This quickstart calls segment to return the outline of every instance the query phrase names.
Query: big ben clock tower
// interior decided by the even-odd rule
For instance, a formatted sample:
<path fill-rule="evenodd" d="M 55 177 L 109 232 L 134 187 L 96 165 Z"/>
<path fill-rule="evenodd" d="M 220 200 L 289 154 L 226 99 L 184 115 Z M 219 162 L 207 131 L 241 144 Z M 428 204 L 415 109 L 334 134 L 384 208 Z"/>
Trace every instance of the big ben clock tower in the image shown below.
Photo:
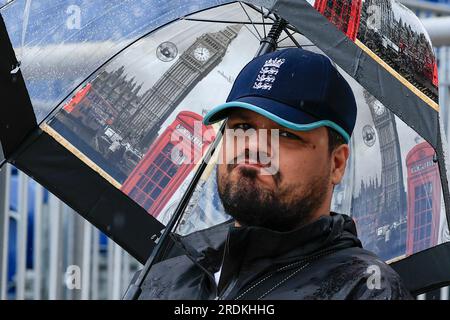
<path fill-rule="evenodd" d="M 121 115 L 122 119 L 119 119 L 119 131 L 126 141 L 139 149 L 144 153 L 155 139 L 160 128 L 163 123 L 178 105 L 195 86 L 199 82 L 217 66 L 224 56 L 228 47 L 232 41 L 237 35 L 242 26 L 240 25 L 226 26 L 226 28 L 218 32 L 210 33 L 206 33 L 201 36 L 187 49 L 181 54 L 179 58 L 163 75 L 155 84 L 151 89 L 147 91 L 141 100 L 141 104 L 134 114 L 128 114 Z"/>
<path fill-rule="evenodd" d="M 406 218 L 406 194 L 403 182 L 402 161 L 399 144 L 399 138 L 396 126 L 394 114 L 380 102 L 364 90 L 365 98 L 369 106 L 377 133 L 380 147 L 381 159 L 381 186 L 382 190 L 379 201 L 380 202 L 378 215 L 378 234 L 380 238 L 379 242 L 380 250 L 386 245 L 385 250 L 392 252 L 392 255 L 401 254 L 405 252 L 396 253 L 400 248 L 405 245 L 404 233 L 399 230 L 393 230 L 394 226 L 403 226 Z M 385 244 L 381 240 L 386 242 L 391 241 L 389 245 Z M 396 236 L 391 238 L 395 232 Z M 392 243 L 393 240 L 398 243 Z M 390 254 L 386 253 L 387 257 Z"/>

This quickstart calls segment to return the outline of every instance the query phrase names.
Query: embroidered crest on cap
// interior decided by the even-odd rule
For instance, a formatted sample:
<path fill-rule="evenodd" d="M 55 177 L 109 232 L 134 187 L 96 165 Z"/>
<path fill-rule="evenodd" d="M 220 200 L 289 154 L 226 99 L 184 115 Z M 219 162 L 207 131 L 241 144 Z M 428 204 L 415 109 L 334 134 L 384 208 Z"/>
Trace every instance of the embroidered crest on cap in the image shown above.
<path fill-rule="evenodd" d="M 256 89 L 270 90 L 274 81 L 276 80 L 276 75 L 278 74 L 280 66 L 285 62 L 285 59 L 280 59 L 274 58 L 276 59 L 270 59 L 266 61 L 260 71 L 254 84 L 253 88 Z"/>

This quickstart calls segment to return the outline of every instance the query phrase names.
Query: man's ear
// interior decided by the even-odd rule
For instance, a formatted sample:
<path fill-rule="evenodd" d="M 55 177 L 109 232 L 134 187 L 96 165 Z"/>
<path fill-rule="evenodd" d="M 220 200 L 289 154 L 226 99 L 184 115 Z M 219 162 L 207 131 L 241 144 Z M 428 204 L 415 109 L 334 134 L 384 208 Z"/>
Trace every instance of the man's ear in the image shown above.
<path fill-rule="evenodd" d="M 344 175 L 347 161 L 349 157 L 350 151 L 348 144 L 341 144 L 332 151 L 331 158 L 331 181 L 334 186 L 340 183 Z"/>

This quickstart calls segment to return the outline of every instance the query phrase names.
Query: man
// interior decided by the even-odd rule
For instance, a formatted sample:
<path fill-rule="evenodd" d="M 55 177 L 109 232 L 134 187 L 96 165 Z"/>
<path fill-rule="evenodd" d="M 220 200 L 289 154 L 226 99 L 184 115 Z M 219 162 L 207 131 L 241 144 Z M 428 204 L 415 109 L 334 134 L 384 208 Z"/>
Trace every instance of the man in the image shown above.
<path fill-rule="evenodd" d="M 235 81 L 226 103 L 211 110 L 203 121 L 208 124 L 227 118 L 220 159 L 217 170 L 218 191 L 225 210 L 234 220 L 184 237 L 173 236 L 182 251 L 174 257 L 154 265 L 144 284 L 141 299 L 409 299 L 410 295 L 395 272 L 375 255 L 363 249 L 357 237 L 355 224 L 349 216 L 330 212 L 333 187 L 342 180 L 350 150 L 348 144 L 356 120 L 356 102 L 350 86 L 325 56 L 300 49 L 287 49 L 258 57 L 245 66 Z M 269 130 L 271 135 L 277 135 L 276 139 L 249 139 L 264 130 Z M 276 161 L 275 171 L 267 161 L 263 157 Z"/>

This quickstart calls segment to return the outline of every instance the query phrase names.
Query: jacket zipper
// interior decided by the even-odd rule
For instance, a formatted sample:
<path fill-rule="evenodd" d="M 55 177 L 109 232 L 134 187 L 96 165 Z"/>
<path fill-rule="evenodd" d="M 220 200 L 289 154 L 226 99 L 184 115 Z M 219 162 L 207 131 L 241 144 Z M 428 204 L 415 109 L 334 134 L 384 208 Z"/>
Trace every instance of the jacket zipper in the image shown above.
<path fill-rule="evenodd" d="M 300 264 L 305 263 L 298 268 L 292 273 L 274 286 L 262 295 L 256 299 L 259 300 L 266 296 L 280 285 L 288 280 L 302 270 L 309 266 L 311 262 L 321 257 L 332 253 L 337 250 L 326 250 L 319 253 L 305 258 L 301 260 L 287 265 L 279 268 L 270 274 L 266 276 L 261 278 L 246 290 L 235 298 L 233 300 L 240 300 L 242 297 L 250 292 L 262 283 L 271 278 L 278 273 L 283 272 L 292 268 L 296 265 Z M 223 300 L 224 293 L 221 297 L 217 297 L 216 300 Z"/>

